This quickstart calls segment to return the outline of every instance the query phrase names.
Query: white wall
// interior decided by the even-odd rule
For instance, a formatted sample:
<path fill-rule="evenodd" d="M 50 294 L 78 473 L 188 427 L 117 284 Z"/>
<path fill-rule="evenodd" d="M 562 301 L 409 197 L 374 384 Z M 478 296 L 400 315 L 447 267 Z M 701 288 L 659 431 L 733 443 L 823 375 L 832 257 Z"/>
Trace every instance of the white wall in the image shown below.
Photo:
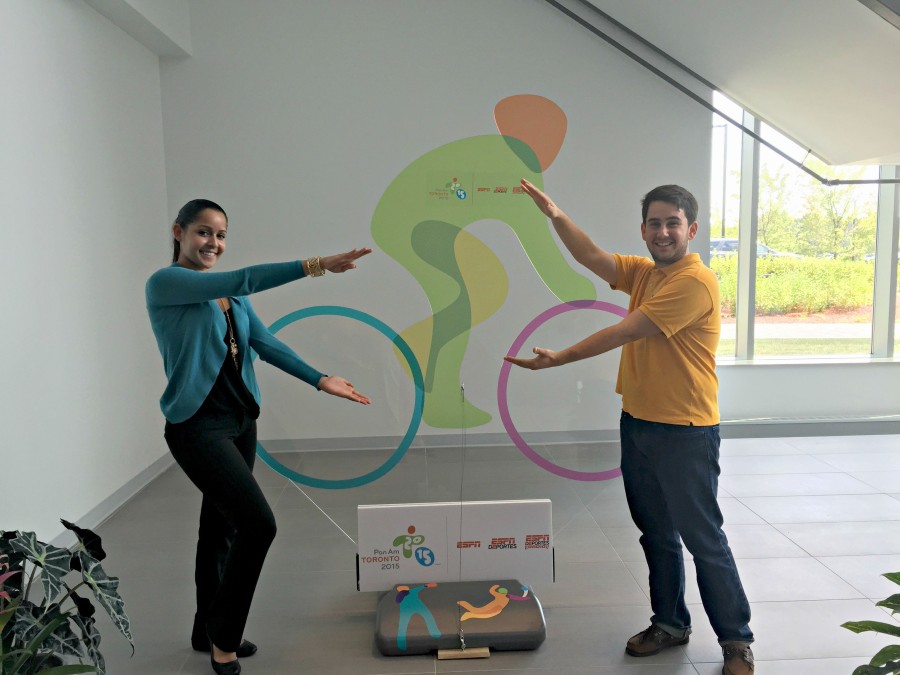
<path fill-rule="evenodd" d="M 0 79 L 3 91 L 0 109 L 0 274 L 3 278 L 1 349 L 4 361 L 0 406 L 3 434 L 0 449 L 0 528 L 33 530 L 49 541 L 60 531 L 59 517 L 77 521 L 163 455 L 162 423 L 157 401 L 164 380 L 144 309 L 143 282 L 156 265 L 155 254 L 166 244 L 160 226 L 167 221 L 158 58 L 81 2 L 66 0 L 6 0 L 0 7 Z"/>
<path fill-rule="evenodd" d="M 193 58 L 161 61 L 170 214 L 188 199 L 202 195 L 220 201 L 230 215 L 228 266 L 329 253 L 370 243 L 372 215 L 385 188 L 404 167 L 430 150 L 460 138 L 497 133 L 492 108 L 501 98 L 522 93 L 540 94 L 556 102 L 568 115 L 568 133 L 557 159 L 544 174 L 546 188 L 596 239 L 621 252 L 647 252 L 639 236 L 640 198 L 651 187 L 666 182 L 682 182 L 707 203 L 710 140 L 708 114 L 546 4 L 516 0 L 436 2 L 266 2 L 261 5 L 232 0 L 191 2 Z M 376 401 L 365 411 L 320 396 L 265 366 L 258 369 L 264 398 L 261 438 L 369 437 L 402 433 L 409 418 L 410 389 L 383 338 L 344 319 L 298 324 L 294 347 L 324 371 L 342 373 Z M 497 415 L 496 389 L 502 357 L 521 329 L 536 315 L 558 302 L 540 281 L 508 226 L 497 221 L 483 221 L 467 227 L 499 256 L 511 282 L 504 307 L 473 331 L 462 373 L 468 399 L 493 415 L 493 420 L 471 432 L 504 432 Z M 257 296 L 253 303 L 268 323 L 296 309 L 315 304 L 343 305 L 370 312 L 399 331 L 431 314 L 425 295 L 410 273 L 379 250 L 350 275 L 305 281 Z M 612 357 L 557 373 L 512 374 L 513 418 L 526 431 L 615 427 L 619 403 L 612 389 L 617 359 Z M 597 327 L 603 316 L 559 318 L 534 337 L 562 348 Z M 627 297 L 597 283 L 598 298 L 624 305 Z M 449 431 L 422 425 L 423 436 Z"/>

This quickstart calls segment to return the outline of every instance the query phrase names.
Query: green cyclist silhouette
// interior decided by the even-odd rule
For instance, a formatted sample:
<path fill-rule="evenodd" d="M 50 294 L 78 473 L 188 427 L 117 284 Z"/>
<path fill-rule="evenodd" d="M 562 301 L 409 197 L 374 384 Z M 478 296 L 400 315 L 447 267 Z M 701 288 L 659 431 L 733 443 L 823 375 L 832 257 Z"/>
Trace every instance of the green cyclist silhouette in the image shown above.
<path fill-rule="evenodd" d="M 508 280 L 501 262 L 486 245 L 463 229 L 477 221 L 490 219 L 502 221 L 512 229 L 542 281 L 561 302 L 596 298 L 594 283 L 571 268 L 561 253 L 543 216 L 519 186 L 522 177 L 543 188 L 542 173 L 556 157 L 566 132 L 566 116 L 555 103 L 537 95 L 519 95 L 500 100 L 493 111 L 499 134 L 463 138 L 434 149 L 411 163 L 389 184 L 376 207 L 371 223 L 374 242 L 412 274 L 427 296 L 433 314 L 400 333 L 422 366 L 425 394 L 423 422 L 435 428 L 477 427 L 490 421 L 492 415 L 464 400 L 460 406 L 460 371 L 471 329 L 495 313 L 507 298 Z"/>

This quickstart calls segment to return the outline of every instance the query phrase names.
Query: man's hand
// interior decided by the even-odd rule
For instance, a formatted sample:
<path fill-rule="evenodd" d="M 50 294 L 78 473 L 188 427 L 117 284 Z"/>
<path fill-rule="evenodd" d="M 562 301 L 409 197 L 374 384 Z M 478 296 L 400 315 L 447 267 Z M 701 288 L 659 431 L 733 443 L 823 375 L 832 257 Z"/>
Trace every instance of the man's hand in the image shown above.
<path fill-rule="evenodd" d="M 345 379 L 337 376 L 326 376 L 321 378 L 318 384 L 318 388 L 323 391 L 332 395 L 350 400 L 368 406 L 371 402 L 369 398 L 356 391 L 351 383 Z"/>
<path fill-rule="evenodd" d="M 504 360 L 520 367 L 532 370 L 538 370 L 563 365 L 560 360 L 558 352 L 543 348 L 536 348 L 532 349 L 536 357 L 529 359 L 509 356 L 505 356 Z"/>
<path fill-rule="evenodd" d="M 547 217 L 552 219 L 558 217 L 563 214 L 562 210 L 552 201 L 548 195 L 543 192 L 527 180 L 523 178 L 521 184 L 524 190 L 533 200 L 537 206 Z"/>

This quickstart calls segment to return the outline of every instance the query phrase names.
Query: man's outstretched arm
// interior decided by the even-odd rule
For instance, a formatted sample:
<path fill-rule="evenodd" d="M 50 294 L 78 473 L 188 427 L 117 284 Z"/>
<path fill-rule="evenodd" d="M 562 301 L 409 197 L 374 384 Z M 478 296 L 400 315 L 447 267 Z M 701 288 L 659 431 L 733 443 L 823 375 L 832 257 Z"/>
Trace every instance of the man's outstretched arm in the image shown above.
<path fill-rule="evenodd" d="M 631 342 L 663 332 L 641 310 L 635 310 L 615 325 L 608 327 L 561 351 L 555 351 L 537 347 L 533 349 L 534 357 L 529 359 L 507 356 L 503 360 L 527 369 L 536 370 L 563 365 L 595 356 L 612 350 Z"/>
<path fill-rule="evenodd" d="M 611 285 L 615 285 L 617 278 L 617 270 L 614 257 L 594 243 L 592 239 L 572 221 L 570 217 L 551 200 L 549 196 L 525 179 L 521 179 L 521 183 L 524 190 L 533 200 L 537 206 L 551 221 L 560 239 L 576 260 Z"/>

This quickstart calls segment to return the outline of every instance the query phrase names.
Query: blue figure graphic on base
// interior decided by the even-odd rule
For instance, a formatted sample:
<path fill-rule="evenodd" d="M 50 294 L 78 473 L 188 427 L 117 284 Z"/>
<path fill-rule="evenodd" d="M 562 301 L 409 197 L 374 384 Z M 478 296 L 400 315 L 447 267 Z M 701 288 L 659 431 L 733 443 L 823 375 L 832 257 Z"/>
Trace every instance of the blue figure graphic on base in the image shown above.
<path fill-rule="evenodd" d="M 397 586 L 396 602 L 400 605 L 397 644 L 399 649 L 405 651 L 407 646 L 407 631 L 410 621 L 417 615 L 422 617 L 431 636 L 436 639 L 442 635 L 431 612 L 418 596 L 424 589 L 437 587 L 437 583 L 427 583 L 412 587 L 404 585 Z"/>

